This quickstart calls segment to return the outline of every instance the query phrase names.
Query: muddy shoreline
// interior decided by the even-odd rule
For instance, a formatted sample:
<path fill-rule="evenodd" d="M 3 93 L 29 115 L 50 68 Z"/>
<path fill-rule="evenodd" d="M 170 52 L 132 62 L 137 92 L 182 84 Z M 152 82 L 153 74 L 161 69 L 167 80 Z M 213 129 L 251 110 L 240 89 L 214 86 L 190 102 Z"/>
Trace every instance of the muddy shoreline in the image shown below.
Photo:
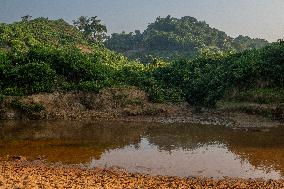
<path fill-rule="evenodd" d="M 140 116 L 130 117 L 132 116 L 124 117 L 117 117 L 108 120 L 115 121 L 140 122 L 157 123 L 163 123 L 167 124 L 176 123 L 186 123 L 193 124 L 210 125 L 214 125 L 230 127 L 234 129 L 254 130 L 265 131 L 265 129 L 284 126 L 284 123 L 281 121 L 272 120 L 258 115 L 252 115 L 244 113 L 238 112 L 224 112 L 216 110 L 212 110 L 202 113 L 191 113 L 187 115 L 160 116 Z M 106 121 L 103 119 L 98 119 L 98 121 Z"/>
<path fill-rule="evenodd" d="M 238 128 L 267 128 L 283 126 L 284 122 L 275 120 L 261 115 L 221 108 L 211 109 L 201 108 L 197 110 L 185 103 L 175 104 L 171 104 L 167 103 L 163 104 L 154 103 L 150 102 L 146 94 L 142 91 L 134 87 L 128 88 L 112 88 L 103 90 L 98 94 L 87 92 L 57 92 L 44 94 L 40 94 L 22 97 L 6 97 L 0 104 L 0 120 L 64 120 L 87 121 L 121 121 L 144 122 L 173 123 L 193 123 L 211 125 L 220 125 Z"/>

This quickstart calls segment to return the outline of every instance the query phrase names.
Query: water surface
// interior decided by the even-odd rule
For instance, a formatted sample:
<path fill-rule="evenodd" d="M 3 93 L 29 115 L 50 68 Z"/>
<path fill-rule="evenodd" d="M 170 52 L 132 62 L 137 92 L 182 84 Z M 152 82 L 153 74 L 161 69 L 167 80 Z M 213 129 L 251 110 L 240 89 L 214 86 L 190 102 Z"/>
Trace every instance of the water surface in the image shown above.
<path fill-rule="evenodd" d="M 96 167 L 118 167 L 131 172 L 137 172 L 155 175 L 166 175 L 187 177 L 194 176 L 220 178 L 225 177 L 279 179 L 284 177 L 284 128 L 276 128 L 262 131 L 256 130 L 249 131 L 235 130 L 220 126 L 208 126 L 189 124 L 168 124 L 109 122 L 93 122 L 89 123 L 79 122 L 37 122 L 6 122 L 0 122 L 0 156 L 14 155 L 19 156 L 24 156 L 31 160 L 36 159 L 40 157 L 52 163 L 59 162 L 66 164 L 83 164 L 91 168 Z"/>

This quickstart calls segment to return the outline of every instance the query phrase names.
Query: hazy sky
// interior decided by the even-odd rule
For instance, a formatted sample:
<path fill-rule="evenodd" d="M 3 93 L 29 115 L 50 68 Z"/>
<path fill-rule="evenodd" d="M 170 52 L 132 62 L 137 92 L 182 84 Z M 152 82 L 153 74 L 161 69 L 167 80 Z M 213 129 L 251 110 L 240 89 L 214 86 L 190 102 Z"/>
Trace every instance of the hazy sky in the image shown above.
<path fill-rule="evenodd" d="M 254 37 L 263 38 L 274 41 L 280 38 L 284 38 L 284 0 L 0 0 L 0 22 L 6 22 L 8 23 L 19 20 L 21 16 L 29 14 L 35 17 L 43 16 L 52 19 L 62 18 L 70 23 L 76 18 L 82 15 L 87 16 L 98 16 L 109 29 L 109 33 L 118 32 L 124 30 L 128 32 L 137 29 L 144 30 L 149 22 L 153 22 L 156 17 L 160 16 L 164 17 L 170 14 L 175 17 L 189 16 L 193 16 L 200 20 L 204 20 L 211 26 L 224 31 L 231 36 L 234 37 L 240 34 Z"/>

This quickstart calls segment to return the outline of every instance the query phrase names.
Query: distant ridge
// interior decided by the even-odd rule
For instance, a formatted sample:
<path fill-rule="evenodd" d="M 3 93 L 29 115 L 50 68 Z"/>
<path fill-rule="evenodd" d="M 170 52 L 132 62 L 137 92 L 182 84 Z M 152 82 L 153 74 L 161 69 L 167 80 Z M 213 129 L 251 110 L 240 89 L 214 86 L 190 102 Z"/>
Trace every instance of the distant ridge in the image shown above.
<path fill-rule="evenodd" d="M 268 44 L 268 41 L 263 39 L 253 39 L 247 36 L 243 36 L 241 35 L 236 38 L 229 37 L 225 32 L 212 28 L 204 21 L 198 21 L 195 17 L 186 16 L 179 19 L 169 16 L 164 18 L 158 17 L 154 23 L 149 24 L 146 30 L 142 33 L 138 30 L 127 34 L 126 32 L 118 33 L 114 33 L 104 44 L 110 49 L 124 54 L 132 58 L 137 58 L 142 60 L 150 56 L 155 57 L 159 57 L 167 60 L 171 60 L 182 57 L 189 58 L 205 50 L 218 51 L 239 51 L 256 48 L 257 49 L 263 47 Z"/>

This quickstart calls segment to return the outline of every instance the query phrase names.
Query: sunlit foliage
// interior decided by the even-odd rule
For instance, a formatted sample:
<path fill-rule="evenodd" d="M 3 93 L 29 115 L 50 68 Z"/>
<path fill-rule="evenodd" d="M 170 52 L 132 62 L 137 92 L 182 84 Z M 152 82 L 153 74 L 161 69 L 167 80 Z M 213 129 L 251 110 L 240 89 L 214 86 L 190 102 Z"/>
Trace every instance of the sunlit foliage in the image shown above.
<path fill-rule="evenodd" d="M 136 58 L 145 63 L 149 63 L 149 58 L 153 57 L 155 58 L 159 57 L 169 61 L 176 60 L 180 58 L 192 58 L 204 51 L 211 51 L 215 52 L 220 51 L 226 52 L 231 51 L 240 51 L 248 49 L 261 48 L 268 44 L 267 40 L 259 39 L 252 39 L 246 36 L 240 36 L 235 39 L 229 36 L 224 32 L 211 27 L 205 21 L 198 21 L 195 17 L 186 16 L 179 19 L 169 16 L 164 18 L 158 17 L 154 23 L 149 24 L 146 30 L 142 33 L 137 30 L 128 34 L 124 32 L 120 33 L 114 33 L 105 43 L 107 47 L 118 52 L 120 52 L 131 58 Z"/>
<path fill-rule="evenodd" d="M 94 92 L 99 92 L 102 88 L 117 86 L 136 86 L 148 93 L 149 99 L 155 102 L 175 102 L 186 101 L 193 105 L 204 106 L 214 106 L 218 100 L 222 99 L 226 93 L 232 89 L 243 91 L 252 88 L 284 88 L 284 44 L 274 43 L 260 49 L 252 49 L 237 53 L 233 51 L 225 52 L 219 49 L 231 48 L 229 44 L 225 45 L 224 40 L 229 39 L 225 34 L 217 50 L 203 49 L 194 59 L 180 60 L 167 62 L 159 58 L 152 57 L 151 64 L 142 64 L 136 61 L 130 61 L 122 55 L 106 49 L 102 44 L 91 42 L 77 29 L 62 20 L 49 20 L 45 18 L 39 18 L 34 20 L 24 21 L 11 24 L 0 24 L 0 95 L 23 95 L 60 90 L 80 90 Z M 148 32 L 162 28 L 166 31 L 172 31 L 176 24 L 172 24 L 180 21 L 167 16 L 151 26 Z M 181 21 L 207 26 L 202 22 L 198 22 L 192 18 L 186 17 Z M 196 47 L 209 43 L 201 37 Z M 169 50 L 172 46 L 164 44 L 163 48 Z M 136 31 L 135 35 L 142 37 L 140 32 Z M 209 42 L 218 44 L 217 39 Z M 132 41 L 139 48 L 139 42 Z M 159 48 L 158 41 L 155 46 Z M 168 44 L 176 44 L 171 42 Z"/>

